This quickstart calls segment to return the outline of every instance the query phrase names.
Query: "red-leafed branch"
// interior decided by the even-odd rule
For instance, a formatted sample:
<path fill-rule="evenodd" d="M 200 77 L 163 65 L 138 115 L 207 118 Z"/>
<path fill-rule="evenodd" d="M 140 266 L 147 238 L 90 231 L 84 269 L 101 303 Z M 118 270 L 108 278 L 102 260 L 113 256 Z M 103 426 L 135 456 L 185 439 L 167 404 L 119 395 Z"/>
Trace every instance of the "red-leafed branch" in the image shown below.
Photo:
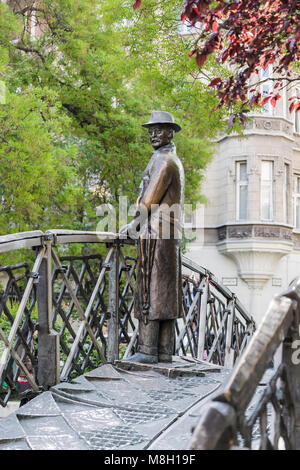
<path fill-rule="evenodd" d="M 223 1 L 201 0 L 185 0 L 181 17 L 181 21 L 191 27 L 199 26 L 201 30 L 189 55 L 195 58 L 199 68 L 204 67 L 209 54 L 216 53 L 216 59 L 221 63 L 229 63 L 233 71 L 231 76 L 225 80 L 220 77 L 216 77 L 211 81 L 210 86 L 216 89 L 219 99 L 218 107 L 226 106 L 230 107 L 241 101 L 241 109 L 240 118 L 244 121 L 248 105 L 263 105 L 269 100 L 274 107 L 280 96 L 276 88 L 282 89 L 287 83 L 295 80 L 295 75 L 292 69 L 291 65 L 300 59 L 300 15 L 299 0 L 229 0 Z M 261 69 L 265 70 L 271 64 L 273 68 L 273 74 L 277 82 L 272 93 L 267 97 L 262 97 L 260 93 L 255 90 L 249 99 L 249 84 Z M 300 110 L 300 98 L 296 96 L 290 99 L 290 112 Z M 143 3 L 139 0 L 134 3 L 136 9 Z"/>

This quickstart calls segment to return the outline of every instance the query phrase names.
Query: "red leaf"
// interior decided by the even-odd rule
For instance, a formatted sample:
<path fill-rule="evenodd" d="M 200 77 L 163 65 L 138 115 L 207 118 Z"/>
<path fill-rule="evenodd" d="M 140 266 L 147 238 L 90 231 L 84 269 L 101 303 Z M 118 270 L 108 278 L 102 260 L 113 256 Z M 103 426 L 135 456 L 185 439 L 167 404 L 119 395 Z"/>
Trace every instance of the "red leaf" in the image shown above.
<path fill-rule="evenodd" d="M 270 101 L 271 105 L 274 107 L 276 106 L 277 100 L 282 96 L 278 94 L 274 96 L 273 96 Z"/>
<path fill-rule="evenodd" d="M 229 55 L 229 51 L 227 48 L 222 54 L 221 52 L 222 62 L 223 63 L 224 63 L 228 57 Z"/>
<path fill-rule="evenodd" d="M 264 105 L 268 102 L 271 97 L 272 96 L 268 96 L 266 97 L 262 100 L 261 106 L 262 105 L 263 106 Z"/>
<path fill-rule="evenodd" d="M 181 18 L 181 22 L 184 23 L 185 23 L 186 19 L 187 19 L 187 15 L 182 15 Z"/>
<path fill-rule="evenodd" d="M 212 31 L 215 32 L 217 31 L 219 27 L 217 21 L 214 21 L 212 25 Z"/>
<path fill-rule="evenodd" d="M 230 4 L 232 5 L 229 5 L 228 9 L 231 9 L 229 10 L 234 11 L 238 9 L 239 8 L 238 5 L 234 4 Z M 237 1 L 236 3 L 238 3 Z"/>
<path fill-rule="evenodd" d="M 214 86 L 222 82 L 221 78 L 214 78 L 209 84 L 208 86 Z"/>
<path fill-rule="evenodd" d="M 134 9 L 136 9 L 140 7 L 142 0 L 136 0 L 136 1 L 133 6 Z"/>
<path fill-rule="evenodd" d="M 295 108 L 295 113 L 300 111 L 300 102 L 297 102 L 295 101 L 291 103 L 289 107 L 290 114 L 291 113 L 292 113 Z"/>
<path fill-rule="evenodd" d="M 196 57 L 196 61 L 198 66 L 201 67 L 204 65 L 205 61 L 206 61 L 207 55 L 203 53 L 201 54 L 198 53 Z"/>

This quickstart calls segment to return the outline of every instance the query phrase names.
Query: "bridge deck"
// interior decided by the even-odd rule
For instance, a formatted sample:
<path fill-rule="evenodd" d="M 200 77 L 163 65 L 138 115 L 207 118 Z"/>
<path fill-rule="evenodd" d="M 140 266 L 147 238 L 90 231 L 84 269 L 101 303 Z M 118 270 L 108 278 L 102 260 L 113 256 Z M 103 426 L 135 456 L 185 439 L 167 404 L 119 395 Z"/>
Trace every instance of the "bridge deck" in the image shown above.
<path fill-rule="evenodd" d="M 190 439 L 192 426 L 197 423 L 197 411 L 203 400 L 219 388 L 229 371 L 220 367 L 203 363 L 188 362 L 176 356 L 171 367 L 159 363 L 155 368 L 142 365 L 135 365 L 128 371 L 125 363 L 118 363 L 114 366 L 106 364 L 76 379 L 71 383 L 62 383 L 54 387 L 48 392 L 44 392 L 5 418 L 0 420 L 0 450 L 19 449 L 45 450 L 52 449 L 62 450 L 83 449 L 133 450 L 144 449 L 186 449 Z"/>
<path fill-rule="evenodd" d="M 0 420 L 0 450 L 15 450 L 19 449 L 44 450 L 52 449 L 61 450 L 89 450 L 93 449 L 116 450 L 163 449 L 186 449 L 190 440 L 192 427 L 196 424 L 199 418 L 199 410 L 205 400 L 218 390 L 230 371 L 224 368 L 201 362 L 191 362 L 175 356 L 171 368 L 164 364 L 159 364 L 155 367 L 136 365 L 130 367 L 125 363 L 117 362 L 114 366 L 107 364 L 81 376 L 69 383 L 62 383 L 53 387 L 50 391 L 44 392 L 5 418 Z"/>

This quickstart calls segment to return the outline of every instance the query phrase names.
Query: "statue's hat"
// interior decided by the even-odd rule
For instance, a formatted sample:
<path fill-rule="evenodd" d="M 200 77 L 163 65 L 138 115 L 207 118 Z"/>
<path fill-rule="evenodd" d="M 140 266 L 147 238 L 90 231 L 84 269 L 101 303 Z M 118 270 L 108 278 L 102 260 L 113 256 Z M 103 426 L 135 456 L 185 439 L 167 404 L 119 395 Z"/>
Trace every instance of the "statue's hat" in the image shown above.
<path fill-rule="evenodd" d="M 181 130 L 181 126 L 175 123 L 172 114 L 168 112 L 164 111 L 152 111 L 150 121 L 144 124 L 142 124 L 143 127 L 147 127 L 147 128 L 155 124 L 167 124 L 171 126 L 175 131 L 175 132 L 179 132 Z"/>

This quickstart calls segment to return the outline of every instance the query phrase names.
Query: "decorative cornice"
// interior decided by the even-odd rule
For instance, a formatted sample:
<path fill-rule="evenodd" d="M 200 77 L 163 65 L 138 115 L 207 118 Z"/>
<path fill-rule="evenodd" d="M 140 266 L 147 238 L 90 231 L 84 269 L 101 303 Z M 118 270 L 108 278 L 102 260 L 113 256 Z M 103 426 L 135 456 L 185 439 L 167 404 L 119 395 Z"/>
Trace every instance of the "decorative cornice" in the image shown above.
<path fill-rule="evenodd" d="M 262 115 L 263 116 L 256 116 L 250 117 L 250 120 L 246 123 L 243 131 L 243 135 L 237 133 L 227 134 L 221 134 L 217 141 L 217 143 L 227 138 L 248 136 L 253 135 L 274 135 L 278 137 L 282 137 L 290 141 L 294 142 L 295 140 L 294 131 L 292 122 L 282 117 L 278 117 Z"/>
<path fill-rule="evenodd" d="M 279 240 L 284 240 L 292 242 L 293 234 L 292 227 L 264 224 L 241 224 L 239 225 L 225 225 L 218 227 L 218 240 L 221 241 L 231 239 L 256 239 Z"/>
<path fill-rule="evenodd" d="M 292 240 L 288 238 L 282 239 L 283 238 L 273 239 L 271 243 L 269 238 L 254 239 L 246 236 L 247 232 L 245 230 L 239 238 L 224 239 L 218 242 L 217 245 L 219 252 L 232 258 L 237 265 L 239 277 L 248 284 L 249 288 L 256 289 L 262 289 L 265 283 L 272 277 L 278 263 L 282 257 L 290 253 L 293 249 L 293 244 Z M 263 237 L 266 232 L 262 232 Z"/>

